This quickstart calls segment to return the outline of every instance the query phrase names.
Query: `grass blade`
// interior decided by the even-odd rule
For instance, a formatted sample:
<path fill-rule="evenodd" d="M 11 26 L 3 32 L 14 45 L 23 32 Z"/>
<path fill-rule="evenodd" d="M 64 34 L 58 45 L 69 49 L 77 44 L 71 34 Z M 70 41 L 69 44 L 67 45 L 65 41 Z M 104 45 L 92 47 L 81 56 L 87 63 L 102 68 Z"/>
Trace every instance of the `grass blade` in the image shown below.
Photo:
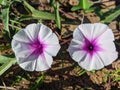
<path fill-rule="evenodd" d="M 120 15 L 120 5 L 116 7 L 116 8 L 109 11 L 103 14 L 103 17 L 104 15 L 105 19 L 101 21 L 105 23 L 110 23 L 112 21 L 117 17 Z"/>
<path fill-rule="evenodd" d="M 3 6 L 2 11 L 2 19 L 4 26 L 5 31 L 6 30 L 9 37 L 10 37 L 10 33 L 8 23 L 9 25 L 9 13 L 10 3 L 9 3 L 5 0 L 3 0 L 2 3 Z"/>
<path fill-rule="evenodd" d="M 61 29 L 61 23 L 59 11 L 59 3 L 57 1 L 56 4 L 54 6 L 55 16 L 55 20 L 58 28 Z"/>
<path fill-rule="evenodd" d="M 11 58 L 3 56 L 0 56 L 0 63 L 3 63 L 1 67 L 0 65 L 0 76 L 7 70 L 14 64 L 16 63 L 16 59 L 15 58 Z"/>

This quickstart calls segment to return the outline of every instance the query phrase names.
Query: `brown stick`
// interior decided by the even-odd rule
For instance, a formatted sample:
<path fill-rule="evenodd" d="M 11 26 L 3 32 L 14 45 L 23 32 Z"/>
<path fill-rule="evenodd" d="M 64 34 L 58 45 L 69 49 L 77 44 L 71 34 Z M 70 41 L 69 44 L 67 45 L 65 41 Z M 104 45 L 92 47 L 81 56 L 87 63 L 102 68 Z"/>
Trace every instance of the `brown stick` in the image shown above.
<path fill-rule="evenodd" d="M 14 90 L 18 90 L 12 87 L 10 87 L 0 86 L 1 89 L 7 89 Z"/>

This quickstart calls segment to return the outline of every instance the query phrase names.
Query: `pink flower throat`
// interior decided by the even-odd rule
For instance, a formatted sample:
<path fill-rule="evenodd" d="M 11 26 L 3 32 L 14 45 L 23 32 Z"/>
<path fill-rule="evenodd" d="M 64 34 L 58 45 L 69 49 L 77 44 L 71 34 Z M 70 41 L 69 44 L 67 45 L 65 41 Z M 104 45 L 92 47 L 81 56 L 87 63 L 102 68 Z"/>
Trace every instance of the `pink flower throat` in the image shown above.
<path fill-rule="evenodd" d="M 94 39 L 88 40 L 86 37 L 84 43 L 82 50 L 84 50 L 88 55 L 89 53 L 90 57 L 94 57 L 92 56 L 99 51 L 103 50 L 100 46 L 100 44 L 98 44 L 98 40 L 96 39 Z"/>
<path fill-rule="evenodd" d="M 47 45 L 42 42 L 43 41 L 36 40 L 30 44 L 31 49 L 34 53 L 34 55 L 39 55 L 43 54 L 44 50 L 46 46 Z"/>

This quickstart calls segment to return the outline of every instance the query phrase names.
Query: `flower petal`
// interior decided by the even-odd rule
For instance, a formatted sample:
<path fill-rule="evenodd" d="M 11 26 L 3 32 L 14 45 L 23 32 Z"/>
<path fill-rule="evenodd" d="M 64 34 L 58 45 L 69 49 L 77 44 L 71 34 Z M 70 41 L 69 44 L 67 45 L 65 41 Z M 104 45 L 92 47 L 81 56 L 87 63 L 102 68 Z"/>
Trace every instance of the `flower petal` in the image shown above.
<path fill-rule="evenodd" d="M 27 43 L 20 42 L 13 39 L 12 42 L 12 48 L 15 53 L 16 56 L 19 57 L 24 58 L 30 55 L 33 51 L 32 49 L 31 51 L 29 44 Z"/>
<path fill-rule="evenodd" d="M 52 56 L 56 56 L 56 55 L 60 49 L 59 41 L 58 40 L 57 36 L 53 33 L 47 38 L 46 39 L 44 42 L 45 44 L 46 42 L 46 46 L 45 50 L 48 54 Z"/>
<path fill-rule="evenodd" d="M 105 29 L 107 30 L 98 37 L 100 43 L 101 42 L 102 43 L 110 41 L 110 42 L 114 41 L 114 37 L 113 33 L 111 29 Z"/>
<path fill-rule="evenodd" d="M 98 58 L 100 57 L 96 54 L 94 54 L 94 58 L 93 56 L 91 59 L 89 55 L 86 55 L 86 57 L 84 57 L 82 61 L 78 62 L 79 65 L 83 68 L 89 71 L 93 70 L 97 70 L 103 68 L 104 66 L 103 61 L 102 63 L 101 58 Z"/>
<path fill-rule="evenodd" d="M 77 34 L 80 34 L 81 37 L 81 32 L 84 37 L 85 38 L 86 36 L 87 39 L 91 38 L 94 28 L 94 25 L 90 24 L 82 24 L 78 26 L 78 28 L 80 31 L 80 33 Z"/>
<path fill-rule="evenodd" d="M 91 39 L 96 38 L 101 35 L 105 32 L 108 31 L 106 30 L 110 28 L 106 25 L 101 23 L 95 23 L 93 24 L 82 24 L 78 26 L 78 27 L 81 32 L 87 39 Z M 80 34 L 80 36 L 81 36 L 81 35 Z"/>
<path fill-rule="evenodd" d="M 114 51 L 115 52 L 109 52 L 105 51 L 107 52 L 99 52 L 97 53 L 98 55 L 101 59 L 104 65 L 105 66 L 106 66 L 110 64 L 118 58 L 118 52 Z"/>
<path fill-rule="evenodd" d="M 96 38 L 100 36 L 105 33 L 107 33 L 107 29 L 108 29 L 110 28 L 106 25 L 101 23 L 94 23 L 94 28 L 91 35 L 93 38 Z M 110 35 L 111 35 L 111 34 L 110 33 Z"/>
<path fill-rule="evenodd" d="M 19 63 L 19 66 L 25 70 L 28 71 L 34 71 L 35 67 L 36 61 L 31 61 L 33 60 L 29 61 L 31 60 L 28 61 L 23 63 Z"/>
<path fill-rule="evenodd" d="M 42 24 L 36 24 L 35 23 L 31 24 L 27 25 L 27 26 L 24 30 L 27 35 L 31 40 L 31 41 L 35 41 L 33 40 L 37 39 L 38 35 L 39 32 Z"/>
<path fill-rule="evenodd" d="M 46 26 L 42 24 L 41 25 L 39 34 L 39 38 L 38 36 L 39 40 L 45 41 L 43 40 L 47 40 L 45 39 L 47 38 L 52 34 L 52 30 Z"/>
<path fill-rule="evenodd" d="M 73 33 L 73 38 L 76 40 L 83 41 L 84 40 L 84 36 L 80 29 L 79 28 L 79 27 L 75 29 Z"/>
<path fill-rule="evenodd" d="M 83 48 L 83 42 L 79 41 L 75 39 L 72 39 L 70 45 L 69 44 L 69 49 L 75 49 L 79 50 Z"/>
<path fill-rule="evenodd" d="M 100 43 L 100 47 L 103 48 L 104 51 L 102 52 L 106 51 L 108 52 L 112 52 L 116 51 L 116 48 L 114 42 L 110 41 L 112 42 L 108 41 L 105 41 L 107 42 Z"/>
<path fill-rule="evenodd" d="M 84 57 L 86 53 L 82 50 L 81 50 L 83 46 L 83 42 L 73 39 L 72 40 L 69 46 L 68 50 L 71 57 L 77 62 L 81 61 L 83 57 Z M 80 56 L 82 57 L 79 57 Z"/>
<path fill-rule="evenodd" d="M 87 54 L 83 51 L 81 51 L 77 50 L 79 51 L 73 50 L 72 49 L 68 52 L 70 52 L 70 56 L 73 57 L 71 58 L 77 62 L 79 62 L 83 60 L 83 59 L 86 55 Z"/>
<path fill-rule="evenodd" d="M 27 43 L 31 42 L 30 38 L 28 37 L 23 28 L 22 30 L 21 30 L 13 36 L 13 39 L 20 42 Z"/>
<path fill-rule="evenodd" d="M 51 68 L 51 65 L 53 61 L 52 57 L 45 53 L 44 54 L 39 56 L 37 60 L 35 70 L 38 71 L 43 71 L 48 69 Z"/>

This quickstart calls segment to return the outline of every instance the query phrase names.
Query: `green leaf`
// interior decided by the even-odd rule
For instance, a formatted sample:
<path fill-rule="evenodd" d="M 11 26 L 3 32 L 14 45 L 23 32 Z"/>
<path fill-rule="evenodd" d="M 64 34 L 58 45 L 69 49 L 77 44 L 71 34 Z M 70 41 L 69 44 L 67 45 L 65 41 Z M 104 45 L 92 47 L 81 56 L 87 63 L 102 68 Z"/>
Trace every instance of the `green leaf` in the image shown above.
<path fill-rule="evenodd" d="M 52 6 L 54 5 L 55 0 L 50 0 L 50 1 L 49 5 Z"/>
<path fill-rule="evenodd" d="M 31 13 L 33 18 L 38 19 L 42 19 L 55 20 L 55 15 L 47 12 L 40 11 L 35 9 L 29 4 L 24 0 L 23 0 L 24 6 L 29 10 L 30 10 Z"/>
<path fill-rule="evenodd" d="M 115 81 L 120 81 L 120 77 L 118 77 L 113 80 Z"/>
<path fill-rule="evenodd" d="M 10 0 L 12 1 L 5 0 L 1 0 L 0 3 L 0 5 L 1 3 L 3 7 L 1 11 L 2 11 L 2 19 L 4 26 L 5 31 L 6 30 L 9 37 L 10 37 L 9 23 L 9 14 L 10 12 L 9 11 L 10 7 L 13 2 L 17 1 L 21 2 L 18 0 Z"/>
<path fill-rule="evenodd" d="M 36 84 L 32 87 L 31 86 L 30 90 L 36 90 L 38 86 L 40 86 L 44 81 L 46 76 L 43 72 L 42 76 L 41 76 L 36 80 Z"/>
<path fill-rule="evenodd" d="M 0 51 L 2 52 L 6 50 L 11 48 L 11 45 L 7 45 L 9 46 L 0 46 Z"/>
<path fill-rule="evenodd" d="M 0 0 L 0 4 L 4 3 L 3 2 L 3 0 Z"/>
<path fill-rule="evenodd" d="M 4 7 L 2 9 L 2 19 L 4 26 L 4 28 L 7 32 L 9 37 L 10 37 L 10 33 L 8 23 L 9 25 L 9 12 L 10 4 L 12 4 L 7 2 L 9 1 L 3 0 L 2 3 L 2 4 Z"/>
<path fill-rule="evenodd" d="M 77 6 L 73 6 L 71 9 L 71 11 L 75 11 L 81 9 L 86 10 L 90 8 L 93 4 L 93 3 L 88 0 L 79 0 L 79 4 Z"/>
<path fill-rule="evenodd" d="M 14 64 L 16 63 L 16 59 L 15 58 L 11 58 L 4 56 L 0 56 L 0 63 L 2 63 L 2 66 L 0 66 L 0 76 L 7 70 Z"/>
<path fill-rule="evenodd" d="M 2 55 L 0 55 L 0 63 L 2 63 L 2 64 L 7 62 L 11 59 L 13 59 Z"/>
<path fill-rule="evenodd" d="M 21 21 L 27 20 L 34 19 L 31 15 L 23 15 L 18 19 Z"/>
<path fill-rule="evenodd" d="M 86 73 L 87 71 L 83 69 L 82 71 L 78 72 L 79 77 L 80 76 Z"/>
<path fill-rule="evenodd" d="M 86 13 L 93 12 L 94 10 L 94 8 L 88 8 L 90 9 L 86 9 L 85 12 Z"/>
<path fill-rule="evenodd" d="M 55 20 L 58 28 L 61 29 L 61 23 L 59 11 L 59 3 L 57 1 L 54 5 L 55 16 Z"/>
<path fill-rule="evenodd" d="M 118 6 L 116 8 L 109 11 L 103 14 L 103 16 L 106 18 L 100 22 L 109 23 L 112 21 L 120 15 L 120 5 Z"/>

